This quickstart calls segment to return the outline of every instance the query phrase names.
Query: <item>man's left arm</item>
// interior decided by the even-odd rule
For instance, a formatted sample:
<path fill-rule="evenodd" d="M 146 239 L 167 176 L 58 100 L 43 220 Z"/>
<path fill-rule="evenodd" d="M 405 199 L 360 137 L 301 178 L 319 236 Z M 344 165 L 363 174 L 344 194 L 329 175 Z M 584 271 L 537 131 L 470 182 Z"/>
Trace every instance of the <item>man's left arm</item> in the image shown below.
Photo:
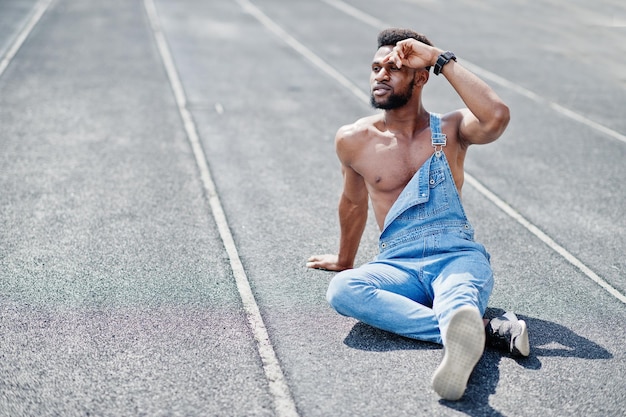
<path fill-rule="evenodd" d="M 443 66 L 439 66 L 438 70 L 449 82 L 464 102 L 468 109 L 460 110 L 461 116 L 458 132 L 460 139 L 467 144 L 484 144 L 496 140 L 504 131 L 510 119 L 509 109 L 491 88 L 479 78 L 453 59 L 448 59 Z M 418 69 L 437 65 L 437 61 L 444 51 L 413 39 L 407 39 L 399 42 L 385 58 L 382 63 L 393 61 L 399 69 L 404 65 Z"/>
<path fill-rule="evenodd" d="M 450 60 L 447 64 L 443 66 L 441 72 L 459 95 L 468 108 L 461 111 L 462 115 L 458 131 L 460 140 L 469 144 L 485 144 L 496 140 L 505 130 L 510 119 L 509 108 L 486 83 L 454 60 Z"/>

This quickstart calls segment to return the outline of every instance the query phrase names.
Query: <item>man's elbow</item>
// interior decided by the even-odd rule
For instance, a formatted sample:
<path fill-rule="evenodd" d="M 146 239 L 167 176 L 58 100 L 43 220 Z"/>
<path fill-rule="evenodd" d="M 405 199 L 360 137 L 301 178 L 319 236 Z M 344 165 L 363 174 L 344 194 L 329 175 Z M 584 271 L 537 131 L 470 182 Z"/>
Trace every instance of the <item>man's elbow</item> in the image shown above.
<path fill-rule="evenodd" d="M 510 111 L 508 106 L 503 103 L 499 103 L 495 108 L 493 112 L 492 121 L 490 128 L 491 133 L 495 136 L 494 140 L 500 136 L 504 131 L 508 125 L 510 118 Z"/>
<path fill-rule="evenodd" d="M 489 120 L 482 122 L 481 134 L 477 136 L 475 141 L 471 142 L 478 144 L 486 144 L 494 141 L 502 135 L 508 125 L 510 118 L 510 110 L 504 103 L 495 104 L 492 110 L 491 109 Z"/>

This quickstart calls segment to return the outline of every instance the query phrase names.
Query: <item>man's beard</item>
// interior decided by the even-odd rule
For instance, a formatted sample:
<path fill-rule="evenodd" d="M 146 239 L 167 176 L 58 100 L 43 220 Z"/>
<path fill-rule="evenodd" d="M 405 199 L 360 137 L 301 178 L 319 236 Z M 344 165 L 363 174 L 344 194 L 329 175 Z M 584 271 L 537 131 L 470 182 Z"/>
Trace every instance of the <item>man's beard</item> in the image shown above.
<path fill-rule="evenodd" d="M 410 84 L 404 92 L 399 94 L 393 93 L 388 97 L 386 102 L 380 103 L 376 102 L 373 92 L 370 97 L 370 103 L 373 107 L 377 109 L 388 110 L 399 108 L 407 104 L 412 97 L 415 80 L 414 78 Z"/>

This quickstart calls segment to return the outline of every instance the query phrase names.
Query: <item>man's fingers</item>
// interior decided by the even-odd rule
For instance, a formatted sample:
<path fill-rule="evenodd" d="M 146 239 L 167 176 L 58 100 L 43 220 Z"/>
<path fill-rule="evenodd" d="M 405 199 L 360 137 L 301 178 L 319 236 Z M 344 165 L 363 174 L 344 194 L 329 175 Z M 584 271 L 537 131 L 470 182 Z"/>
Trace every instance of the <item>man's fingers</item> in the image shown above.
<path fill-rule="evenodd" d="M 309 257 L 309 258 L 306 264 L 306 266 L 309 268 L 315 269 L 328 270 L 327 268 L 328 264 L 325 260 L 325 255 L 316 255 Z"/>
<path fill-rule="evenodd" d="M 306 266 L 309 268 L 320 268 L 321 263 L 322 259 L 322 256 L 318 255 L 313 255 L 312 257 L 311 255 L 307 261 Z"/>
<path fill-rule="evenodd" d="M 407 53 L 410 53 L 410 45 L 409 50 L 405 51 L 406 45 L 402 45 L 398 43 L 387 56 L 383 61 L 383 63 L 389 62 L 389 61 L 393 62 L 396 67 L 401 68 L 403 64 L 403 60 L 407 57 Z"/>
<path fill-rule="evenodd" d="M 315 261 L 311 261 L 306 263 L 306 267 L 308 268 L 315 269 L 323 269 L 321 270 L 327 269 L 319 262 Z"/>
<path fill-rule="evenodd" d="M 403 59 L 406 57 L 405 49 L 403 48 L 407 47 L 404 45 L 400 47 L 397 47 L 396 50 L 396 54 L 398 58 Z M 408 48 L 407 52 L 410 52 L 410 46 L 409 49 Z"/>
<path fill-rule="evenodd" d="M 329 254 L 323 254 L 321 255 L 316 255 L 310 256 L 306 264 L 307 267 L 310 268 L 323 270 L 330 271 L 338 271 L 342 269 L 337 265 L 337 255 Z"/>

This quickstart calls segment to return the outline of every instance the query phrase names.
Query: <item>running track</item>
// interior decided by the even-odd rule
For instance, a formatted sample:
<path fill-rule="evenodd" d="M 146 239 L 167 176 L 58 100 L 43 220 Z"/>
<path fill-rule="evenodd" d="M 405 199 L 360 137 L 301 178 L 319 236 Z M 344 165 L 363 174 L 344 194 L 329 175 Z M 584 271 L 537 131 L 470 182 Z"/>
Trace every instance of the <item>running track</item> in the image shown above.
<path fill-rule="evenodd" d="M 626 331 L 625 203 L 626 75 L 626 7 L 617 1 L 507 3 L 458 1 L 340 1 L 218 0 L 81 2 L 74 0 L 5 0 L 0 11 L 0 415 L 379 416 L 427 415 L 514 416 L 621 416 L 626 406 L 626 360 L 622 349 Z M 530 324 L 532 357 L 517 361 L 488 349 L 477 367 L 463 402 L 440 402 L 428 384 L 442 354 L 437 346 L 399 338 L 337 315 L 325 303 L 324 292 L 332 273 L 306 270 L 304 263 L 309 254 L 335 250 L 337 242 L 336 204 L 341 183 L 332 141 L 336 128 L 368 113 L 367 77 L 377 31 L 388 26 L 404 26 L 425 32 L 436 44 L 454 51 L 465 65 L 492 85 L 511 108 L 513 119 L 505 135 L 496 143 L 469 151 L 464 199 L 479 240 L 490 250 L 497 281 L 488 314 L 512 309 Z M 429 110 L 441 112 L 462 105 L 445 82 L 433 76 L 424 97 Z M 358 259 L 364 262 L 375 255 L 376 228 L 369 223 Z"/>

